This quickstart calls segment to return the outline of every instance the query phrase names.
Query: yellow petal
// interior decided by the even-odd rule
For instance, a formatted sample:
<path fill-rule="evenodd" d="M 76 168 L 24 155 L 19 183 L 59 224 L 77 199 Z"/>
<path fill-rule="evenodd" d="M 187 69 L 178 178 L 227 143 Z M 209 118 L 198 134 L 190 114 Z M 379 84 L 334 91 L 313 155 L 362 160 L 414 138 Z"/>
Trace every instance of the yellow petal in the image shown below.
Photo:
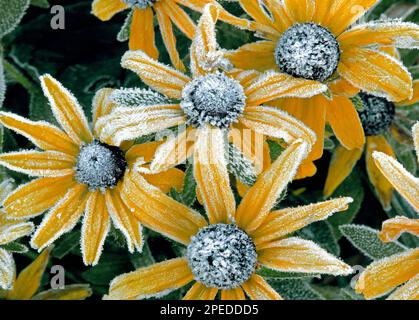
<path fill-rule="evenodd" d="M 5 223 L 1 223 L 0 228 L 0 245 L 3 245 L 30 234 L 34 230 L 34 226 L 32 223 L 28 222 L 10 221 L 10 224 L 9 222 Z"/>
<path fill-rule="evenodd" d="M 88 143 L 92 141 L 93 137 L 88 125 L 88 123 L 84 113 L 76 98 L 72 95 L 70 91 L 63 87 L 61 83 L 48 74 L 47 74 L 40 77 L 42 87 L 44 94 L 48 99 L 53 113 L 55 117 L 64 130 L 73 141 L 77 144 L 79 144 L 83 142 Z"/>
<path fill-rule="evenodd" d="M 326 100 L 326 118 L 337 138 L 342 145 L 348 149 L 362 148 L 365 143 L 365 137 L 363 127 L 357 112 L 351 100 L 346 97 L 333 96 L 333 100 Z"/>
<path fill-rule="evenodd" d="M 71 285 L 66 285 L 64 289 L 53 289 L 41 292 L 32 298 L 32 300 L 84 300 L 92 295 L 92 291 L 89 285 L 79 284 L 75 284 Z"/>
<path fill-rule="evenodd" d="M 95 125 L 97 120 L 101 117 L 106 115 L 110 113 L 110 112 L 115 106 L 112 102 L 110 98 L 111 95 L 114 90 L 115 89 L 107 88 L 103 88 L 99 90 L 98 90 L 95 95 L 93 99 L 92 105 L 93 123 L 93 128 Z"/>
<path fill-rule="evenodd" d="M 92 4 L 92 13 L 101 20 L 106 21 L 110 19 L 116 14 L 128 8 L 129 6 L 124 1 L 120 0 L 94 0 Z"/>
<path fill-rule="evenodd" d="M 82 224 L 82 232 L 81 245 L 83 260 L 84 264 L 93 266 L 97 264 L 101 255 L 104 243 L 110 227 L 110 220 L 106 205 L 105 198 L 106 197 L 98 190 L 94 192 L 91 192 L 87 201 L 85 212 Z"/>
<path fill-rule="evenodd" d="M 7 293 L 7 299 L 14 300 L 27 300 L 31 299 L 34 294 L 38 291 L 43 273 L 44 273 L 48 263 L 52 247 L 46 249 L 28 266 L 22 271 L 21 271 L 14 284 L 13 290 Z"/>
<path fill-rule="evenodd" d="M 319 94 L 327 90 L 327 86 L 317 81 L 295 78 L 285 74 L 273 72 L 267 72 L 259 78 L 260 79 L 244 90 L 247 97 L 247 104 L 251 106 L 255 106 L 280 98 L 291 97 L 308 98 Z"/>
<path fill-rule="evenodd" d="M 380 171 L 379 168 L 373 158 L 373 152 L 378 151 L 383 152 L 393 157 L 396 157 L 390 145 L 383 136 L 367 136 L 366 161 L 367 171 L 370 181 L 374 187 L 380 200 L 382 204 L 385 209 L 389 209 L 393 191 L 393 186 Z"/>
<path fill-rule="evenodd" d="M 344 78 L 340 78 L 336 80 L 329 83 L 328 82 L 328 87 L 331 92 L 335 95 L 338 95 L 348 97 L 352 97 L 356 95 L 360 92 L 360 89 L 356 87 L 351 84 L 346 80 Z"/>
<path fill-rule="evenodd" d="M 145 83 L 152 88 L 161 93 L 166 95 L 171 98 L 180 99 L 182 94 L 182 91 L 186 84 L 191 81 L 189 77 L 176 70 L 154 60 L 141 51 L 129 51 L 124 54 L 121 63 L 122 67 L 129 69 L 138 74 L 143 81 Z"/>
<path fill-rule="evenodd" d="M 412 129 L 412 134 L 414 142 L 415 149 L 418 160 L 419 163 L 419 122 L 416 122 Z"/>
<path fill-rule="evenodd" d="M 355 289 L 357 293 L 362 294 L 368 299 L 379 297 L 390 291 L 399 285 L 404 283 L 417 275 L 419 268 L 419 249 L 414 249 L 388 257 L 374 262 L 367 267 L 356 283 Z"/>
<path fill-rule="evenodd" d="M 259 275 L 253 274 L 248 281 L 242 284 L 242 287 L 248 296 L 253 300 L 282 300 L 281 296 Z"/>
<path fill-rule="evenodd" d="M 55 177 L 60 177 L 68 175 L 74 172 L 74 166 L 76 162 L 76 158 L 67 154 L 55 151 L 47 151 L 43 152 L 33 151 L 23 151 L 21 152 L 13 152 L 0 154 L 0 164 L 6 167 L 6 168 L 32 176 Z"/>
<path fill-rule="evenodd" d="M 105 296 L 105 299 L 112 300 L 121 300 L 141 299 L 165 295 L 172 291 L 184 286 L 193 280 L 194 276 L 189 268 L 187 260 L 184 258 L 177 258 L 152 265 L 152 266 L 146 268 L 142 268 L 132 272 L 121 275 L 112 280 L 110 286 L 109 295 Z"/>
<path fill-rule="evenodd" d="M 12 287 L 15 275 L 15 264 L 12 255 L 4 249 L 0 248 L 0 288 L 4 290 L 8 290 Z"/>
<path fill-rule="evenodd" d="M 388 298 L 388 300 L 419 300 L 419 274 L 413 278 L 393 292 Z"/>
<path fill-rule="evenodd" d="M 314 161 L 308 160 L 304 160 L 298 169 L 294 179 L 295 180 L 305 179 L 305 178 L 314 176 L 317 172 L 317 168 L 313 162 Z"/>
<path fill-rule="evenodd" d="M 172 168 L 165 171 L 159 173 L 153 174 L 143 174 L 143 177 L 151 184 L 157 187 L 165 193 L 167 193 L 173 188 L 180 192 L 182 190 L 185 176 L 185 173 L 181 170 L 176 168 Z"/>
<path fill-rule="evenodd" d="M 100 118 L 96 125 L 96 131 L 100 133 L 100 140 L 113 145 L 120 145 L 123 141 L 133 140 L 141 136 L 160 131 L 167 128 L 185 123 L 185 116 L 179 105 L 152 105 L 150 106 L 141 106 L 141 108 L 119 108 L 107 116 Z"/>
<path fill-rule="evenodd" d="M 155 44 L 154 22 L 154 18 L 153 11 L 150 7 L 144 9 L 136 8 L 133 9 L 133 14 L 130 31 L 129 44 L 129 50 L 141 50 L 153 59 L 157 59 L 159 55 L 158 50 Z"/>
<path fill-rule="evenodd" d="M 409 106 L 417 103 L 418 101 L 419 103 L 419 80 L 414 80 L 413 83 L 413 94 L 411 98 L 404 100 L 395 104 L 399 107 L 402 106 Z M 418 148 L 417 150 L 419 150 Z"/>
<path fill-rule="evenodd" d="M 261 3 L 258 1 L 239 0 L 239 2 L 241 6 L 247 14 L 260 24 L 267 25 L 273 28 L 275 27 L 275 25 L 271 19 L 267 14 L 265 10 L 261 7 Z"/>
<path fill-rule="evenodd" d="M 123 185 L 122 198 L 137 219 L 146 226 L 181 243 L 186 244 L 190 243 L 190 238 L 198 232 L 198 230 L 206 225 L 205 219 L 199 214 L 174 200 L 155 187 L 149 184 L 142 176 L 134 172 L 130 172 L 126 177 Z"/>
<path fill-rule="evenodd" d="M 217 294 L 218 290 L 219 289 L 213 288 L 208 288 L 204 285 L 198 282 L 196 282 L 189 290 L 184 297 L 183 300 L 214 300 Z"/>
<path fill-rule="evenodd" d="M 170 18 L 177 28 L 185 34 L 189 39 L 193 39 L 195 32 L 196 27 L 193 21 L 186 12 L 182 9 L 173 1 L 166 1 L 161 3 Z M 155 6 L 159 5 L 157 2 Z"/>
<path fill-rule="evenodd" d="M 274 21 L 274 28 L 280 32 L 282 33 L 286 31 L 288 28 L 292 26 L 293 22 L 291 18 L 289 17 L 287 13 L 284 5 L 282 2 L 275 0 L 265 0 L 264 2 L 269 9 Z"/>
<path fill-rule="evenodd" d="M 229 178 L 229 174 L 227 170 L 226 155 L 226 144 L 224 131 L 217 128 L 201 127 L 198 131 L 194 151 L 194 174 L 209 220 L 211 224 L 222 223 L 228 223 L 234 215 L 236 209 L 234 196 L 230 186 Z"/>
<path fill-rule="evenodd" d="M 326 219 L 336 212 L 345 211 L 353 200 L 352 198 L 349 197 L 345 198 L 340 198 L 309 205 L 293 208 L 287 208 L 271 212 L 260 227 L 250 234 L 256 244 L 257 248 L 261 247 L 264 243 L 276 240 L 294 232 L 314 222 Z"/>
<path fill-rule="evenodd" d="M 64 198 L 57 203 L 44 218 L 31 240 L 31 247 L 41 250 L 49 245 L 63 234 L 72 230 L 79 220 L 84 210 L 88 194 L 87 186 L 83 185 L 77 185 L 68 191 Z"/>
<path fill-rule="evenodd" d="M 357 149 L 349 150 L 339 145 L 335 150 L 332 157 L 328 171 L 327 177 L 324 188 L 323 193 L 325 197 L 331 196 L 334 192 L 345 179 L 349 176 L 357 162 L 361 157 L 363 152 L 363 148 Z"/>
<path fill-rule="evenodd" d="M 121 186 L 119 185 L 112 190 L 108 189 L 105 192 L 105 198 L 108 211 L 111 218 L 114 226 L 122 232 L 126 239 L 128 247 L 129 252 L 133 253 L 135 248 L 139 253 L 141 250 L 143 245 L 142 236 L 142 229 L 140 224 L 130 210 L 125 204 L 122 200 L 120 194 L 121 190 Z"/>
<path fill-rule="evenodd" d="M 237 287 L 237 288 L 226 290 L 221 290 L 221 300 L 244 300 L 246 299 L 245 296 L 243 289 L 241 287 Z"/>
<path fill-rule="evenodd" d="M 226 73 L 229 75 L 229 76 L 240 82 L 240 83 L 243 87 L 247 87 L 254 83 L 256 81 L 257 81 L 261 74 L 261 73 L 255 70 L 245 70 L 235 69 L 235 68 Z"/>
<path fill-rule="evenodd" d="M 419 219 L 410 219 L 406 217 L 402 216 L 396 216 L 395 218 L 389 219 L 383 222 L 382 229 L 379 235 L 380 239 L 384 242 L 388 242 L 397 240 L 402 233 L 406 232 L 414 235 L 419 236 Z"/>
<path fill-rule="evenodd" d="M 261 174 L 259 178 L 242 200 L 236 212 L 236 221 L 239 226 L 248 232 L 252 231 L 259 227 L 275 204 L 279 196 L 285 189 L 287 185 L 292 179 L 295 174 L 298 167 L 301 162 L 307 154 L 307 144 L 300 140 L 298 140 L 281 153 L 281 154 L 268 170 Z"/>
<path fill-rule="evenodd" d="M 226 53 L 226 56 L 233 64 L 236 68 L 245 69 L 255 69 L 260 71 L 264 71 L 277 68 L 276 67 L 275 57 L 274 53 L 276 44 L 272 41 L 265 41 L 263 40 L 243 45 L 241 47 L 234 51 Z"/>
<path fill-rule="evenodd" d="M 258 249 L 258 262 L 263 265 L 271 269 L 287 272 L 320 273 L 322 274 L 341 275 L 347 275 L 352 273 L 352 268 L 339 259 L 330 254 L 312 241 L 310 241 L 294 237 L 276 241 L 265 245 L 263 249 Z"/>
<path fill-rule="evenodd" d="M 313 21 L 323 26 L 325 26 L 331 13 L 332 5 L 335 1 L 336 0 L 314 0 L 315 4 L 315 10 L 314 14 Z"/>
<path fill-rule="evenodd" d="M 72 155 L 77 155 L 79 148 L 65 133 L 56 127 L 46 122 L 41 121 L 37 122 L 34 122 L 14 114 L 5 112 L 0 112 L 0 121 L 2 125 L 26 137 L 27 138 L 38 147 L 44 150 L 60 151 L 61 152 Z"/>
<path fill-rule="evenodd" d="M 315 1 L 311 0 L 284 0 L 285 9 L 289 17 L 296 23 L 303 23 L 312 21 L 314 16 L 315 10 Z"/>
<path fill-rule="evenodd" d="M 11 193 L 3 202 L 3 207 L 10 217 L 15 218 L 27 218 L 39 215 L 51 207 L 66 194 L 68 190 L 74 186 L 75 182 L 72 175 L 55 178 L 41 178 L 20 186 Z"/>
<path fill-rule="evenodd" d="M 129 148 L 125 155 L 125 158 L 128 163 L 131 164 L 135 163 L 137 160 L 141 160 L 142 162 L 146 163 L 150 162 L 153 158 L 155 153 L 159 146 L 161 146 L 162 142 L 160 141 L 150 141 L 152 142 L 148 142 L 140 144 L 133 145 L 133 146 Z"/>
<path fill-rule="evenodd" d="M 342 55 L 338 70 L 339 74 L 353 85 L 373 95 L 386 97 L 388 100 L 396 102 L 411 98 L 412 93 L 412 79 L 410 74 L 401 62 L 390 56 L 380 52 L 369 49 L 357 48 L 352 48 L 344 51 Z"/>

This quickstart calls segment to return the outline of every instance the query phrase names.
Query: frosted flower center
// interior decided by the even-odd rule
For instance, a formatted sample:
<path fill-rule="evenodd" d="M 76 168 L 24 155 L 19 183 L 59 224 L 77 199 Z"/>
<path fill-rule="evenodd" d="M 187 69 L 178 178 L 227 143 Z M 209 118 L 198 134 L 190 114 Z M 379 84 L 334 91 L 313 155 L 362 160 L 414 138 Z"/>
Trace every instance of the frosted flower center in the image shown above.
<path fill-rule="evenodd" d="M 158 0 L 121 0 L 124 2 L 130 6 L 130 7 L 134 7 L 135 6 L 141 9 L 145 9 L 154 5 L 157 1 Z"/>
<path fill-rule="evenodd" d="M 339 44 L 333 34 L 325 28 L 315 23 L 303 23 L 301 24 L 296 24 L 286 30 L 279 40 L 276 47 L 275 54 L 276 63 L 281 71 L 295 77 L 318 81 L 322 82 L 331 77 L 336 70 L 340 59 L 340 49 Z"/>
<path fill-rule="evenodd" d="M 196 280 L 208 287 L 222 289 L 229 289 L 236 288 L 249 279 L 255 270 L 257 259 L 256 248 L 252 239 L 242 230 L 235 225 L 225 224 L 215 224 L 201 229 L 192 239 L 187 249 L 187 257 L 189 265 Z"/>
<path fill-rule="evenodd" d="M 221 128 L 226 128 L 236 121 L 243 111 L 245 106 L 245 96 L 243 88 L 239 82 L 227 76 L 223 73 L 219 72 L 196 78 L 186 85 L 183 91 L 182 96 L 181 106 L 187 117 L 188 124 L 193 126 L 198 127 L 205 123 Z"/>
<path fill-rule="evenodd" d="M 358 111 L 362 124 L 364 131 L 367 136 L 379 135 L 385 132 L 389 128 L 393 121 L 395 116 L 395 105 L 384 98 L 371 95 L 364 93 L 360 93 L 359 95 L 363 103 L 363 109 Z"/>
<path fill-rule="evenodd" d="M 117 147 L 107 145 L 96 140 L 91 143 L 81 147 L 77 160 L 75 178 L 78 183 L 88 185 L 91 190 L 99 188 L 103 188 L 116 186 L 118 182 L 124 175 L 127 165 L 123 151 Z"/>

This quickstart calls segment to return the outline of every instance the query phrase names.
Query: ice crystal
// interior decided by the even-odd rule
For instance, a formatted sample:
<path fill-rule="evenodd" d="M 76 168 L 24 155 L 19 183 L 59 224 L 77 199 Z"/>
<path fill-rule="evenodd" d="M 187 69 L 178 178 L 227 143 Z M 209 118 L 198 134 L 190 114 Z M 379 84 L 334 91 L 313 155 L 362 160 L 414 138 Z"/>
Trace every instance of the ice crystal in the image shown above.
<path fill-rule="evenodd" d="M 196 78 L 186 85 L 182 93 L 182 99 L 181 106 L 187 116 L 188 124 L 198 127 L 205 123 L 221 128 L 226 128 L 236 121 L 243 111 L 245 106 L 245 96 L 243 88 L 238 81 L 231 78 L 220 72 L 210 74 Z"/>
<path fill-rule="evenodd" d="M 395 105 L 389 101 L 384 98 L 378 97 L 364 93 L 360 93 L 360 97 L 362 101 L 363 105 L 363 109 L 359 110 L 358 111 L 362 124 L 364 131 L 367 136 L 378 135 L 383 133 L 389 128 L 393 121 L 395 116 Z"/>
<path fill-rule="evenodd" d="M 275 52 L 275 58 L 280 70 L 295 77 L 321 81 L 322 82 L 331 77 L 336 70 L 340 59 L 340 49 L 339 44 L 333 34 L 325 28 L 317 24 L 311 23 L 304 23 L 294 25 L 286 31 L 278 41 Z"/>
<path fill-rule="evenodd" d="M 154 5 L 158 0 L 121 0 L 130 6 L 133 7 L 137 7 L 141 9 L 145 9 Z"/>
<path fill-rule="evenodd" d="M 255 270 L 257 259 L 256 248 L 252 239 L 243 231 L 235 225 L 221 224 L 215 224 L 204 228 L 199 231 L 196 236 L 192 237 L 191 242 L 187 249 L 187 258 L 191 269 L 194 275 L 196 280 L 208 287 L 223 289 L 231 289 L 239 286 L 244 282 L 248 280 Z"/>
<path fill-rule="evenodd" d="M 79 183 L 88 185 L 91 190 L 115 186 L 124 175 L 127 165 L 123 152 L 118 147 L 110 146 L 95 140 L 92 143 L 82 146 L 77 159 L 76 171 L 75 178 Z"/>
<path fill-rule="evenodd" d="M 111 101 L 115 103 L 119 107 L 138 107 L 146 105 L 151 105 L 166 104 L 170 101 L 164 96 L 156 92 L 149 89 L 137 88 L 124 88 L 122 89 L 114 90 L 110 97 Z"/>

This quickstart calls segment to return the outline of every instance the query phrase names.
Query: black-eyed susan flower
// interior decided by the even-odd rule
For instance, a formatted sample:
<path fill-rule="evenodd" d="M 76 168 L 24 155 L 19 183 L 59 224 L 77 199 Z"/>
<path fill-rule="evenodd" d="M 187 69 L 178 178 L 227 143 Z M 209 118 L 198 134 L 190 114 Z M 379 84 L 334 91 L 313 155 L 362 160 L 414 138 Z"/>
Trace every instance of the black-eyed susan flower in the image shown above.
<path fill-rule="evenodd" d="M 353 104 L 349 98 L 356 94 L 359 90 L 397 102 L 410 98 L 412 94 L 412 78 L 402 63 L 386 53 L 376 50 L 376 46 L 391 46 L 403 48 L 417 48 L 419 39 L 419 28 L 416 24 L 397 21 L 382 21 L 359 24 L 348 28 L 379 0 L 359 0 L 349 1 L 327 0 L 244 0 L 239 1 L 244 10 L 254 19 L 253 28 L 263 40 L 246 44 L 227 56 L 237 68 L 245 69 L 268 70 L 279 70 L 298 79 L 308 79 L 326 84 L 329 90 L 327 95 L 320 94 L 308 99 L 280 99 L 273 104 L 301 120 L 315 132 L 318 139 L 308 160 L 314 160 L 322 157 L 325 123 L 329 123 L 340 143 L 347 149 L 359 148 L 363 146 L 365 139 L 360 119 Z M 306 174 L 312 174 L 316 171 L 308 168 Z"/>
<path fill-rule="evenodd" d="M 5 126 L 28 138 L 33 144 L 44 151 L 28 150 L 0 154 L 0 164 L 10 169 L 39 178 L 19 187 L 4 200 L 3 205 L 10 218 L 19 219 L 37 216 L 50 209 L 31 239 L 31 245 L 39 251 L 48 246 L 63 234 L 72 230 L 83 216 L 82 226 L 81 249 L 85 265 L 95 265 L 99 260 L 104 242 L 112 224 L 122 232 L 126 239 L 129 251 L 142 249 L 141 226 L 121 200 L 120 192 L 125 180 L 125 176 L 137 158 L 150 159 L 159 143 L 154 142 L 137 145 L 127 143 L 120 147 L 111 146 L 97 139 L 97 132 L 91 131 L 82 109 L 75 97 L 56 80 L 49 75 L 45 75 L 40 78 L 44 94 L 48 99 L 54 116 L 63 129 L 42 121 L 34 122 L 14 114 L 5 112 L 0 112 L 0 122 Z M 184 173 L 176 168 L 158 175 L 147 175 L 148 179 L 168 192 L 172 186 L 181 187 Z M 108 113 L 113 105 L 106 100 L 112 89 L 103 89 L 98 92 L 93 102 L 93 125 L 100 116 Z"/>
<path fill-rule="evenodd" d="M 92 6 L 92 13 L 100 19 L 106 21 L 110 19 L 117 13 L 130 8 L 133 11 L 130 29 L 129 46 L 130 50 L 141 50 L 148 54 L 152 58 L 157 59 L 159 54 L 158 50 L 155 44 L 154 19 L 154 13 L 155 13 L 163 40 L 168 52 L 173 65 L 180 70 L 184 71 L 185 67 L 179 56 L 176 46 L 176 39 L 173 30 L 173 24 L 183 33 L 192 40 L 195 30 L 195 25 L 189 16 L 178 4 L 185 6 L 197 11 L 201 11 L 206 4 L 211 3 L 219 7 L 221 17 L 224 21 L 232 23 L 238 26 L 245 27 L 249 27 L 249 21 L 237 18 L 230 14 L 225 10 L 215 0 L 196 0 L 192 1 L 186 0 L 94 0 Z"/>
<path fill-rule="evenodd" d="M 377 151 L 396 157 L 392 147 L 385 134 L 388 134 L 397 141 L 403 144 L 410 143 L 411 138 L 408 133 L 404 133 L 397 124 L 399 119 L 405 118 L 402 112 L 399 108 L 409 106 L 418 102 L 419 98 L 419 81 L 415 80 L 413 84 L 414 90 L 413 98 L 397 103 L 391 102 L 384 98 L 371 95 L 361 92 L 359 96 L 363 106 L 358 112 L 366 135 L 365 158 L 367 171 L 370 182 L 374 187 L 377 195 L 385 209 L 389 209 L 394 188 L 392 185 L 380 171 L 373 159 L 373 153 Z M 324 189 L 325 196 L 329 197 L 351 172 L 354 167 L 363 154 L 364 147 L 349 150 L 339 145 L 334 152 L 329 168 L 328 174 Z"/>
<path fill-rule="evenodd" d="M 92 293 L 89 285 L 79 284 L 68 285 L 63 288 L 55 289 L 51 289 L 46 291 L 38 292 L 41 282 L 42 277 L 47 267 L 52 247 L 50 247 L 42 251 L 34 261 L 23 270 L 22 270 L 14 281 L 13 289 L 6 291 L 0 291 L 0 299 L 13 300 L 83 300 L 89 297 Z"/>
<path fill-rule="evenodd" d="M 0 212 L 0 289 L 8 290 L 12 288 L 15 275 L 15 263 L 11 252 L 9 252 L 7 245 L 20 238 L 28 235 L 33 232 L 34 227 L 31 222 L 9 220 L 5 211 L 1 209 Z M 0 199 L 2 200 L 9 194 L 13 187 L 12 186 L 11 180 L 5 180 L 0 185 Z"/>
<path fill-rule="evenodd" d="M 315 140 L 314 134 L 303 124 L 279 109 L 262 106 L 265 102 L 277 98 L 291 96 L 311 96 L 325 90 L 325 85 L 311 80 L 297 79 L 284 74 L 270 73 L 261 76 L 257 71 L 244 71 L 230 68 L 230 64 L 224 57 L 224 51 L 218 47 L 215 34 L 215 25 L 219 15 L 218 6 L 207 5 L 198 26 L 190 54 L 192 77 L 181 73 L 152 59 L 142 51 L 128 51 L 122 59 L 122 66 L 136 72 L 147 85 L 174 100 L 173 103 L 161 103 L 133 108 L 121 106 L 109 115 L 99 119 L 96 126 L 102 140 L 109 144 L 118 145 L 125 141 L 172 127 L 186 124 L 186 129 L 160 146 L 149 168 L 150 172 L 157 172 L 181 163 L 194 153 L 199 158 L 198 153 L 206 152 L 208 140 L 216 141 L 220 145 L 219 154 L 224 155 L 222 148 L 224 138 L 228 134 L 239 150 L 246 154 L 252 154 L 251 159 L 255 158 L 252 136 L 258 135 L 277 138 L 289 143 L 300 137 L 312 145 Z M 242 139 L 234 139 L 235 134 L 239 135 Z"/>
<path fill-rule="evenodd" d="M 308 144 L 301 140 L 296 140 L 281 154 L 268 171 L 265 171 L 247 193 L 237 209 L 234 200 L 233 193 L 229 185 L 220 185 L 215 181 L 207 180 L 198 185 L 204 200 L 209 224 L 203 216 L 167 196 L 156 188 L 151 186 L 139 175 L 134 172 L 129 176 L 131 186 L 125 188 L 135 188 L 135 192 L 131 195 L 123 193 L 123 198 L 139 220 L 152 229 L 186 246 L 185 256 L 169 260 L 119 276 L 112 281 L 107 299 L 140 299 L 150 297 L 159 297 L 188 284 L 194 282 L 184 299 L 214 299 L 219 291 L 222 299 L 245 299 L 245 295 L 252 299 L 281 299 L 280 295 L 257 273 L 258 267 L 263 266 L 271 269 L 288 272 L 322 273 L 334 275 L 346 275 L 352 272 L 352 268 L 311 241 L 288 235 L 310 223 L 327 218 L 332 213 L 345 210 L 352 198 L 341 198 L 301 207 L 283 209 L 270 212 L 288 182 L 293 178 L 302 159 L 308 154 Z M 221 166 L 215 172 L 221 172 L 223 167 L 217 162 L 206 162 L 201 165 L 207 169 L 195 173 L 207 172 L 215 166 Z M 210 144 L 208 148 L 208 161 L 216 154 L 218 147 Z M 144 201 L 148 193 L 152 201 Z"/>

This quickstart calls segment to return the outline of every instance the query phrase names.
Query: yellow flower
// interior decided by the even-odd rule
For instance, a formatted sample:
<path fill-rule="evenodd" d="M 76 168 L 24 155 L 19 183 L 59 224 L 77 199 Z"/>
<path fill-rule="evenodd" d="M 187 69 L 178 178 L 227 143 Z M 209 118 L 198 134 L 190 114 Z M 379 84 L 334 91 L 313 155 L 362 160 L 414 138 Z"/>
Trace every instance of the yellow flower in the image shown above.
<path fill-rule="evenodd" d="M 400 144 L 411 144 L 410 137 L 406 138 L 404 133 L 397 127 L 394 120 L 398 118 L 397 108 L 415 104 L 419 99 L 419 80 L 413 82 L 414 93 L 412 98 L 398 103 L 393 103 L 383 98 L 361 93 L 360 96 L 365 108 L 359 112 L 366 135 L 367 135 L 365 152 L 366 166 L 369 179 L 374 188 L 379 199 L 386 210 L 390 209 L 393 191 L 393 186 L 380 171 L 373 159 L 373 153 L 377 151 L 384 153 L 392 157 L 396 157 L 393 149 L 385 136 L 388 131 Z M 348 176 L 362 155 L 364 149 L 363 147 L 350 150 L 338 145 L 333 155 L 330 165 L 327 178 L 324 189 L 325 196 L 329 197 L 336 189 Z"/>
<path fill-rule="evenodd" d="M 7 300 L 83 300 L 89 297 L 92 293 L 89 285 L 75 284 L 66 286 L 62 289 L 53 289 L 37 293 L 41 284 L 41 280 L 49 261 L 50 253 L 53 247 L 49 247 L 42 252 L 32 263 L 23 270 L 20 273 L 14 281 L 13 289 L 6 291 L 0 291 L 0 298 L 4 298 Z"/>
<path fill-rule="evenodd" d="M 229 68 L 229 62 L 223 57 L 225 52 L 217 47 L 215 32 L 215 25 L 219 15 L 218 6 L 207 5 L 200 20 L 190 54 L 192 78 L 154 60 L 141 51 L 128 51 L 122 59 L 122 66 L 135 71 L 147 85 L 172 99 L 180 101 L 180 103 L 151 105 L 134 108 L 119 107 L 109 115 L 98 120 L 96 127 L 102 140 L 109 144 L 118 145 L 124 141 L 129 140 L 175 126 L 186 124 L 186 129 L 174 137 L 170 138 L 159 147 L 149 167 L 150 172 L 158 172 L 183 162 L 193 153 L 196 178 L 200 180 L 203 175 L 198 172 L 200 163 L 205 160 L 209 141 L 213 141 L 219 148 L 210 160 L 216 163 L 224 163 L 224 154 L 223 149 L 225 134 L 229 136 L 235 146 L 252 160 L 259 156 L 259 162 L 263 163 L 263 152 L 256 155 L 255 141 L 262 141 L 259 145 L 263 147 L 263 140 L 253 138 L 266 136 L 281 139 L 288 144 L 299 138 L 306 140 L 310 146 L 314 144 L 315 137 L 311 130 L 299 121 L 276 108 L 267 107 L 262 104 L 272 99 L 289 96 L 311 96 L 325 90 L 325 85 L 310 80 L 296 79 L 280 73 L 268 73 L 261 76 L 257 71 L 245 71 Z M 220 186 L 226 185 L 226 169 L 222 172 L 211 172 Z"/>
<path fill-rule="evenodd" d="M 218 6 L 221 12 L 221 19 L 227 22 L 243 27 L 248 27 L 249 21 L 237 18 L 227 12 L 215 0 L 195 0 L 191 1 L 187 0 L 94 0 L 92 6 L 92 13 L 103 21 L 109 20 L 117 13 L 127 9 L 132 8 L 133 12 L 130 30 L 129 46 L 130 50 L 141 50 L 148 54 L 152 58 L 157 59 L 159 54 L 158 50 L 155 44 L 154 23 L 154 17 L 153 10 L 156 15 L 164 43 L 167 49 L 173 65 L 180 70 L 184 71 L 185 67 L 179 56 L 176 46 L 176 39 L 174 35 L 172 23 L 183 33 L 192 40 L 195 30 L 195 24 L 188 15 L 178 4 L 185 6 L 197 11 L 201 11 L 206 4 L 211 3 Z"/>
<path fill-rule="evenodd" d="M 15 274 L 15 265 L 12 254 L 7 249 L 8 244 L 20 238 L 28 235 L 32 232 L 34 228 L 33 224 L 29 222 L 10 220 L 4 211 L 0 209 L 0 289 L 8 290 L 12 288 Z M 12 184 L 11 180 L 5 180 L 0 185 L 0 200 L 4 199 L 6 195 L 12 190 Z"/>
<path fill-rule="evenodd" d="M 278 198 L 294 175 L 302 159 L 308 154 L 308 144 L 301 140 L 296 140 L 281 154 L 268 171 L 265 171 L 245 196 L 236 210 L 232 191 L 229 185 L 214 185 L 210 181 L 200 182 L 199 189 L 205 202 L 209 224 L 200 214 L 168 197 L 157 189 L 150 186 L 140 175 L 133 173 L 126 188 L 136 188 L 132 194 L 123 192 L 123 198 L 139 220 L 148 227 L 186 246 L 186 253 L 184 257 L 169 260 L 119 276 L 111 282 L 109 294 L 105 299 L 138 299 L 161 296 L 195 281 L 193 285 L 186 295 L 184 299 L 214 299 L 220 290 L 222 299 L 245 299 L 245 294 L 252 299 L 281 299 L 280 295 L 256 272 L 262 266 L 271 269 L 286 272 L 319 273 L 335 275 L 347 275 L 353 271 L 350 267 L 311 241 L 287 236 L 313 222 L 325 219 L 335 212 L 342 211 L 352 202 L 352 198 L 341 198 L 301 207 L 283 209 L 270 212 Z M 202 165 L 208 170 L 213 166 L 209 163 Z M 208 151 L 212 154 L 214 146 L 210 145 Z M 222 192 L 213 192 L 215 188 L 220 188 Z M 145 198 L 154 200 L 145 203 Z"/>
<path fill-rule="evenodd" d="M 82 109 L 73 95 L 56 80 L 49 75 L 43 75 L 41 79 L 42 88 L 51 106 L 54 116 L 64 130 L 43 121 L 34 122 L 14 114 L 5 112 L 0 112 L 0 122 L 5 126 L 28 138 L 36 146 L 44 151 L 33 150 L 5 153 L 0 155 L 0 164 L 10 169 L 40 178 L 19 187 L 6 198 L 3 205 L 10 218 L 19 219 L 37 216 L 50 209 L 32 238 L 31 245 L 40 250 L 48 246 L 63 234 L 72 230 L 83 215 L 81 245 L 83 260 L 86 265 L 93 265 L 98 262 L 104 242 L 110 228 L 111 222 L 123 233 L 127 241 L 129 251 L 142 250 L 141 227 L 127 207 L 121 202 L 120 191 L 124 184 L 126 173 L 130 171 L 132 165 L 139 157 L 149 161 L 159 143 L 154 142 L 137 145 L 127 143 L 120 147 L 109 146 L 96 138 L 98 133 L 91 131 Z M 149 175 L 145 177 L 160 187 L 166 192 L 173 186 L 178 188 L 182 186 L 184 173 L 179 170 L 173 169 L 158 175 Z M 96 95 L 93 102 L 93 125 L 98 117 L 108 113 L 114 106 L 107 101 L 112 89 L 102 89 Z"/>
<path fill-rule="evenodd" d="M 327 85 L 329 90 L 328 96 L 321 94 L 309 99 L 281 99 L 272 104 L 286 111 L 302 121 L 316 133 L 317 141 L 308 159 L 312 161 L 322 157 L 325 123 L 329 123 L 340 143 L 347 149 L 361 148 L 366 141 L 359 117 L 349 97 L 353 96 L 361 90 L 368 93 L 386 97 L 391 101 L 399 102 L 410 97 L 412 93 L 412 78 L 402 63 L 389 55 L 375 50 L 373 46 L 391 46 L 403 48 L 417 48 L 419 39 L 419 27 L 415 24 L 396 21 L 384 21 L 359 24 L 346 30 L 379 0 L 354 0 L 350 1 L 326 0 L 265 0 L 263 9 L 259 0 L 240 0 L 240 5 L 254 19 L 253 28 L 264 40 L 244 45 L 227 56 L 237 68 L 261 70 L 280 70 L 297 78 L 311 79 Z"/>

